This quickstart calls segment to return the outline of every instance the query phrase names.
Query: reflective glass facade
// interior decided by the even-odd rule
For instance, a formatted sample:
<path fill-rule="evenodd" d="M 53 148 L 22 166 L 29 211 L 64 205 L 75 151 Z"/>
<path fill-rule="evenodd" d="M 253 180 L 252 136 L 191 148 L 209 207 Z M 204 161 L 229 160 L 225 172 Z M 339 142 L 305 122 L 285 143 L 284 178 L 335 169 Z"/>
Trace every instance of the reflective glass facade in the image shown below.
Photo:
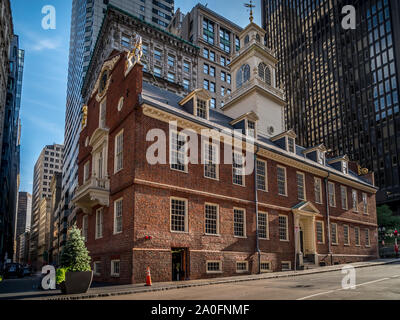
<path fill-rule="evenodd" d="M 366 0 L 362 1 L 348 0 L 262 0 L 262 16 L 263 26 L 267 31 L 267 44 L 274 48 L 279 59 L 279 83 L 284 85 L 289 102 L 285 112 L 288 129 L 293 128 L 298 135 L 300 144 L 311 147 L 323 142 L 330 149 L 332 155 L 348 154 L 351 159 L 359 161 L 362 166 L 374 171 L 376 184 L 380 187 L 377 197 L 378 204 L 387 203 L 397 208 L 400 197 L 399 174 L 398 165 L 400 150 L 400 123 L 398 90 L 399 82 L 397 70 L 400 59 L 400 5 L 397 0 Z M 344 5 L 353 5 L 356 10 L 356 30 L 346 30 L 341 26 L 344 16 L 341 12 Z"/>

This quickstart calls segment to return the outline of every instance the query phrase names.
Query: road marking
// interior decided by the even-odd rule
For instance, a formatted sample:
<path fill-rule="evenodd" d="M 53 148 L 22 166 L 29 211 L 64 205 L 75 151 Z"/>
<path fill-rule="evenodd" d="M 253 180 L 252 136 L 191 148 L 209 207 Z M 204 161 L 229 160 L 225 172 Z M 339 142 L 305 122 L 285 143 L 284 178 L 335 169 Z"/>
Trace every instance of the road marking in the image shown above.
<path fill-rule="evenodd" d="M 400 275 L 395 275 L 397 276 L 393 276 L 390 278 L 396 278 L 400 277 Z"/>
<path fill-rule="evenodd" d="M 350 289 L 339 288 L 338 289 L 330 290 L 331 291 L 322 292 L 304 297 L 296 299 L 297 300 L 305 300 L 313 297 L 327 294 L 332 293 L 336 291 L 348 290 Z M 380 279 L 363 283 L 354 286 L 357 287 L 370 284 L 387 280 L 390 280 L 390 278 L 384 278 Z M 400 277 L 400 276 L 396 276 L 396 277 Z"/>

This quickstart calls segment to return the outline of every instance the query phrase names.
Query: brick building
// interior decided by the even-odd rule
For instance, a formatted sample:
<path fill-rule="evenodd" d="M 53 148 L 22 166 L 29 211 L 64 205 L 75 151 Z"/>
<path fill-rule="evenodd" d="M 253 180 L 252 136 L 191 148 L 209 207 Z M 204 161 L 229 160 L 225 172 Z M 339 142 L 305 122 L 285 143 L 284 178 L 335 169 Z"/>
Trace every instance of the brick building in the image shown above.
<path fill-rule="evenodd" d="M 273 52 L 262 44 L 266 32 L 251 22 L 239 35 L 240 51 L 231 62 L 232 92 L 221 111 L 210 109 L 211 95 L 204 89 L 195 90 L 183 98 L 173 93 L 143 81 L 141 64 L 127 70 L 127 53 L 114 51 L 104 63 L 98 79 L 87 104 L 87 114 L 83 119 L 79 143 L 79 186 L 73 201 L 78 208 L 77 222 L 85 237 L 92 260 L 95 280 L 122 283 L 144 283 L 146 266 L 150 266 L 153 281 L 167 281 L 297 269 L 315 265 L 360 261 L 377 258 L 377 223 L 373 174 L 359 175 L 359 167 L 345 156 L 326 160 L 326 149 L 322 145 L 307 149 L 296 144 L 294 131 L 284 131 L 283 114 L 285 98 L 275 81 L 276 60 Z M 199 144 L 189 150 L 181 148 L 188 141 Z M 242 141 L 231 140 L 234 128 Z M 160 162 L 155 164 L 147 159 L 153 154 Z M 165 134 L 166 153 L 162 148 Z M 200 139 L 192 133 L 203 134 Z"/>

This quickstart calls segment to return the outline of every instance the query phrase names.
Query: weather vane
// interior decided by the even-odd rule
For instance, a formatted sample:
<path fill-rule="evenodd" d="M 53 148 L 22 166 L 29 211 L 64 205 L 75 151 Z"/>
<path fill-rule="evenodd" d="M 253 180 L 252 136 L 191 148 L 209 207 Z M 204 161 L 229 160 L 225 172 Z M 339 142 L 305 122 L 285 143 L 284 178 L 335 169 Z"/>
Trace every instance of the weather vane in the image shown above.
<path fill-rule="evenodd" d="M 250 9 L 250 17 L 249 19 L 252 24 L 253 20 L 253 8 L 255 8 L 255 5 L 253 5 L 252 0 L 250 0 L 250 3 L 245 3 L 244 5 L 245 7 Z"/>

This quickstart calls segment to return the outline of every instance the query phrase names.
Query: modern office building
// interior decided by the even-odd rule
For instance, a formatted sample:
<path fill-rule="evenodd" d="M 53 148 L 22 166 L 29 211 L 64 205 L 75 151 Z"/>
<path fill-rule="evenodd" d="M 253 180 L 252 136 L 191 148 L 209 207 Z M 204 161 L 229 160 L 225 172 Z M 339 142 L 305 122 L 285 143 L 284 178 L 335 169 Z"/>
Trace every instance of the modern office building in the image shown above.
<path fill-rule="evenodd" d="M 262 0 L 262 24 L 267 33 L 267 43 L 274 49 L 279 60 L 278 82 L 284 85 L 288 101 L 286 112 L 287 127 L 295 130 L 301 143 L 308 147 L 323 142 L 331 151 L 332 155 L 347 154 L 366 168 L 375 173 L 375 180 L 380 189 L 377 195 L 377 204 L 389 204 L 400 215 L 400 183 L 399 179 L 400 133 L 400 119 L 398 90 L 399 86 L 398 69 L 400 61 L 400 4 L 398 0 L 332 1 L 325 0 L 301 1 Z M 342 8 L 346 5 L 354 5 L 356 14 L 356 30 L 342 28 Z"/>
<path fill-rule="evenodd" d="M 26 246 L 24 242 L 23 247 L 25 248 L 21 248 L 21 242 L 26 240 L 20 240 L 20 236 L 30 231 L 31 223 L 32 199 L 31 193 L 25 192 L 19 192 L 18 197 L 17 208 L 16 227 L 16 231 L 14 236 L 17 246 L 15 254 L 15 261 L 19 261 L 23 259 L 20 255 L 21 252 L 24 252 Z M 25 237 L 22 238 L 25 239 Z"/>
<path fill-rule="evenodd" d="M 73 210 L 73 207 L 70 201 L 74 194 L 77 184 L 77 164 L 79 128 L 81 120 L 81 110 L 82 106 L 81 89 L 91 58 L 104 17 L 108 4 L 113 5 L 151 24 L 156 24 L 160 29 L 165 29 L 171 19 L 174 9 L 174 0 L 155 0 L 151 1 L 133 0 L 74 0 L 72 6 L 68 76 L 64 142 L 65 148 L 62 187 L 62 196 L 60 204 L 60 210 L 63 217 L 68 217 Z"/>
<path fill-rule="evenodd" d="M 13 25 L 11 9 L 9 0 L 5 0 L 0 2 L 0 28 L 2 31 L 0 34 L 0 88 L 0 150 L 2 150 L 2 141 L 3 129 L 5 113 L 5 107 L 7 94 L 8 76 L 10 71 L 9 60 L 10 51 L 9 50 L 11 42 L 13 39 Z M 0 248 L 2 248 L 2 244 L 0 242 Z M 1 250 L 0 252 L 2 255 L 3 251 Z M 2 257 L 0 255 L 0 260 Z"/>
<path fill-rule="evenodd" d="M 209 91 L 211 95 L 211 107 L 218 110 L 223 106 L 223 102 L 226 96 L 230 96 L 232 79 L 229 64 L 233 57 L 237 54 L 240 49 L 240 44 L 238 34 L 242 31 L 241 27 L 205 6 L 198 3 L 193 9 L 182 18 L 182 14 L 178 11 L 171 23 L 170 29 L 175 32 L 184 39 L 194 44 L 200 48 L 200 52 L 198 66 L 198 75 L 197 79 L 199 86 Z"/>
<path fill-rule="evenodd" d="M 29 260 L 36 268 L 38 259 L 38 251 L 41 216 L 43 221 L 43 217 L 47 204 L 42 203 L 42 199 L 50 199 L 52 194 L 50 186 L 53 175 L 58 172 L 62 172 L 62 163 L 64 146 L 59 144 L 55 144 L 51 145 L 48 145 L 42 150 L 34 167 L 33 186 L 32 199 L 32 216 L 31 221 L 30 244 L 29 252 L 30 256 Z M 51 202 L 46 200 L 47 202 Z"/>
<path fill-rule="evenodd" d="M 21 98 L 24 62 L 24 51 L 19 48 L 18 36 L 14 35 L 10 44 L 8 64 L 9 71 L 8 78 L 6 101 L 3 109 L 4 115 L 2 129 L 2 144 L 0 166 L 0 217 L 4 232 L 0 232 L 0 247 L 2 247 L 1 243 L 3 243 L 7 249 L 9 258 L 12 259 L 16 251 L 16 238 L 14 237 L 16 226 L 16 208 L 18 195 L 19 183 L 20 149 L 20 119 L 19 117 Z"/>

